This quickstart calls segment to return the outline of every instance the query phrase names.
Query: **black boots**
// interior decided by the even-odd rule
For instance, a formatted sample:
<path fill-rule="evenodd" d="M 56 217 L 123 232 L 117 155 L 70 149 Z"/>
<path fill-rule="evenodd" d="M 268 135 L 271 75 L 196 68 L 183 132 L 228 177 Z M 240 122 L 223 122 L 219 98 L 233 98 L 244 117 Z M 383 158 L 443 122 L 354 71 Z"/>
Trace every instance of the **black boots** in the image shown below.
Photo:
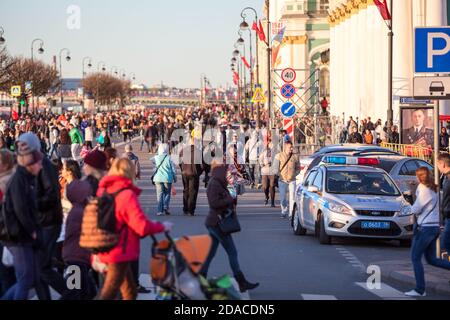
<path fill-rule="evenodd" d="M 259 285 L 259 283 L 251 283 L 246 280 L 242 272 L 240 272 L 240 273 L 236 275 L 236 279 L 239 285 L 239 290 L 240 288 L 241 293 L 243 293 L 249 290 L 252 290 L 258 287 Z"/>

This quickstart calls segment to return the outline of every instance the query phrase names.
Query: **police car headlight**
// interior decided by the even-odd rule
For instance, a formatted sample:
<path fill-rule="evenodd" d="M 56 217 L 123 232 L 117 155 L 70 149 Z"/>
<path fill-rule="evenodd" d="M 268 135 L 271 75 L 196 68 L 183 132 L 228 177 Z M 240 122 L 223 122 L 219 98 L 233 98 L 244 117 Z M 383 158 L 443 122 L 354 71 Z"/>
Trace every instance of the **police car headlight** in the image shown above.
<path fill-rule="evenodd" d="M 399 216 L 408 216 L 412 215 L 411 206 L 409 205 L 404 205 L 401 210 L 399 214 Z"/>
<path fill-rule="evenodd" d="M 352 214 L 351 208 L 350 210 L 347 206 L 336 203 L 329 202 L 331 203 L 328 204 L 328 208 L 332 211 L 336 213 L 350 215 Z"/>

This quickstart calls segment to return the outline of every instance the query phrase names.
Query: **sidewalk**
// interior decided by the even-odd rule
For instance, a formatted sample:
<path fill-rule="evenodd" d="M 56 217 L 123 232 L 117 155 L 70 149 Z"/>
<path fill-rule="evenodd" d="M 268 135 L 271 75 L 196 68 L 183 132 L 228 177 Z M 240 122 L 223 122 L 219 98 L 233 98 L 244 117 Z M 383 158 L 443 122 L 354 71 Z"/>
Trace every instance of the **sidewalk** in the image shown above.
<path fill-rule="evenodd" d="M 378 263 L 373 263 L 381 268 L 382 278 L 400 283 L 409 286 L 413 289 L 416 284 L 412 265 L 411 261 L 399 260 L 393 261 L 385 261 Z M 431 291 L 437 294 L 447 295 L 450 296 L 450 271 L 445 270 L 428 265 L 424 260 L 425 276 L 427 291 Z"/>

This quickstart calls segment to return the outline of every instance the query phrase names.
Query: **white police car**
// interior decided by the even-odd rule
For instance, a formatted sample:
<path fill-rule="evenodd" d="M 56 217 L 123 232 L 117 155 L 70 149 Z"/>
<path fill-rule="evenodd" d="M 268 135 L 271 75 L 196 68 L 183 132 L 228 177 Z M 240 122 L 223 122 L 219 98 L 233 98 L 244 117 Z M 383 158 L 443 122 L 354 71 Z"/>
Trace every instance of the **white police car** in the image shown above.
<path fill-rule="evenodd" d="M 292 215 L 292 227 L 296 235 L 304 235 L 309 231 L 315 232 L 321 244 L 330 244 L 333 237 L 356 237 L 400 240 L 403 245 L 409 245 L 412 237 L 414 220 L 411 211 L 411 206 L 389 175 L 382 169 L 369 167 L 363 165 L 372 165 L 376 159 L 331 156 L 324 158 L 322 163 L 310 171 L 303 183 L 296 188 L 296 202 Z"/>

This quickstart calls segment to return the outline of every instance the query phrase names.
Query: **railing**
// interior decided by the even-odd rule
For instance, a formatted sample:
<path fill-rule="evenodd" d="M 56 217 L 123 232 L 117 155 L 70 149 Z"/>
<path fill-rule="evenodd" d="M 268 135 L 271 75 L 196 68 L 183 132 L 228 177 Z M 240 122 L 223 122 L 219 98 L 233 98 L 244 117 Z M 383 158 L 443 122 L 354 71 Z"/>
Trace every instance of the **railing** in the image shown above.
<path fill-rule="evenodd" d="M 434 150 L 430 147 L 425 147 L 417 145 L 410 145 L 400 144 L 386 143 L 385 142 L 381 143 L 382 148 L 383 147 L 399 153 L 405 156 L 417 158 L 428 162 L 433 165 L 434 155 Z"/>

